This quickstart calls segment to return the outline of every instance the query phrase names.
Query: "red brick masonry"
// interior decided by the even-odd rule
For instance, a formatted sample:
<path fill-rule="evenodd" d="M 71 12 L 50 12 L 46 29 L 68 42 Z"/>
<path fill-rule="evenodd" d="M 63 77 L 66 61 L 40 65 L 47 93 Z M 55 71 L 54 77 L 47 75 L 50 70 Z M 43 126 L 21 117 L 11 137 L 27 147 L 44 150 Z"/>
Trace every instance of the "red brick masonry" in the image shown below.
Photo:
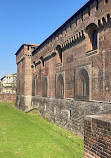
<path fill-rule="evenodd" d="M 11 103 L 12 102 L 16 102 L 16 94 L 0 94 L 0 102 L 7 102 Z"/>
<path fill-rule="evenodd" d="M 85 154 L 84 158 L 111 158 L 111 115 L 107 115 L 97 116 L 93 115 L 93 116 L 90 115 L 85 118 L 84 125 L 84 146 Z"/>

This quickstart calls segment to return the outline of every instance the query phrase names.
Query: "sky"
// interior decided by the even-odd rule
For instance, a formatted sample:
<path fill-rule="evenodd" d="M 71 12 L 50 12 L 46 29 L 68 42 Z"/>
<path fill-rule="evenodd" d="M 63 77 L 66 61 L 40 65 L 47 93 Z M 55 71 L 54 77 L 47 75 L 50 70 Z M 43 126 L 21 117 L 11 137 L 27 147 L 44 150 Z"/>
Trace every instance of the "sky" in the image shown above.
<path fill-rule="evenodd" d="M 23 43 L 40 44 L 48 37 L 59 27 L 77 11 L 89 0 L 0 0 L 0 79 L 6 74 L 15 73 L 17 72 L 16 59 L 16 58 L 15 54 L 20 47 Z"/>

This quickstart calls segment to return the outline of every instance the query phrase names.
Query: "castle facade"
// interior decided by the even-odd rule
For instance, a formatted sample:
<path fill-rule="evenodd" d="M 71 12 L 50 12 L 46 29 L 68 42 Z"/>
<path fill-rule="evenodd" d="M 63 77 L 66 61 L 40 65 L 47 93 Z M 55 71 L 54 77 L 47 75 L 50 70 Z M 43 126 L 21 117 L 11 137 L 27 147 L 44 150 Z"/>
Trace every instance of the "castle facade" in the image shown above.
<path fill-rule="evenodd" d="M 90 0 L 70 18 L 52 34 L 42 43 L 40 45 L 36 44 L 23 44 L 16 53 L 17 73 L 17 89 L 16 106 L 23 110 L 29 110 L 33 108 L 38 108 L 42 115 L 69 129 L 74 131 L 78 133 L 83 133 L 83 119 L 85 115 L 107 113 L 111 113 L 111 47 L 111 0 Z"/>

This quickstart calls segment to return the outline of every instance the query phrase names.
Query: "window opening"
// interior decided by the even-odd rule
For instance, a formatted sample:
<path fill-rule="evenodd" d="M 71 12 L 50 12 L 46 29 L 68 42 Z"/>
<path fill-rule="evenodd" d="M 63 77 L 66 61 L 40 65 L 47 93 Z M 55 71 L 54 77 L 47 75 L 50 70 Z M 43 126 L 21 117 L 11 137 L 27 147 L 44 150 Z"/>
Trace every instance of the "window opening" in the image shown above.
<path fill-rule="evenodd" d="M 62 49 L 60 45 L 59 44 L 56 48 L 57 52 L 57 61 L 58 63 L 62 63 Z"/>
<path fill-rule="evenodd" d="M 105 3 L 108 3 L 108 0 L 105 0 Z"/>
<path fill-rule="evenodd" d="M 92 44 L 93 50 L 97 49 L 97 32 L 98 31 L 94 30 L 93 35 L 93 39 Z"/>

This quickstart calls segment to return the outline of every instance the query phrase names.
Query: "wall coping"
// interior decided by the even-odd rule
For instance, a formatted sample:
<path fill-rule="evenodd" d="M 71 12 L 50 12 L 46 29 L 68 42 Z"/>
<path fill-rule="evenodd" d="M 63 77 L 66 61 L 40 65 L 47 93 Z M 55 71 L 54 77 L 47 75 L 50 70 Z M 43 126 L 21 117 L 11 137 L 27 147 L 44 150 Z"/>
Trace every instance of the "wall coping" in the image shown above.
<path fill-rule="evenodd" d="M 111 123 L 111 114 L 106 114 L 108 115 L 88 115 L 84 117 L 84 120 L 89 121 L 93 122 L 91 121 L 93 120 L 101 120 L 102 121 Z"/>
<path fill-rule="evenodd" d="M 90 102 L 94 103 L 92 102 L 96 103 L 99 103 L 104 104 L 102 103 L 107 104 L 111 104 L 111 102 L 105 101 L 91 100 L 84 100 L 86 101 L 82 100 L 78 100 L 74 98 L 64 98 L 62 99 L 54 97 L 44 97 L 38 95 L 34 96 L 31 97 L 33 97 L 37 98 L 35 97 L 39 98 L 48 99 L 55 99 L 63 101 L 62 100 L 70 101 L 83 102 L 88 102 L 86 103 Z"/>

